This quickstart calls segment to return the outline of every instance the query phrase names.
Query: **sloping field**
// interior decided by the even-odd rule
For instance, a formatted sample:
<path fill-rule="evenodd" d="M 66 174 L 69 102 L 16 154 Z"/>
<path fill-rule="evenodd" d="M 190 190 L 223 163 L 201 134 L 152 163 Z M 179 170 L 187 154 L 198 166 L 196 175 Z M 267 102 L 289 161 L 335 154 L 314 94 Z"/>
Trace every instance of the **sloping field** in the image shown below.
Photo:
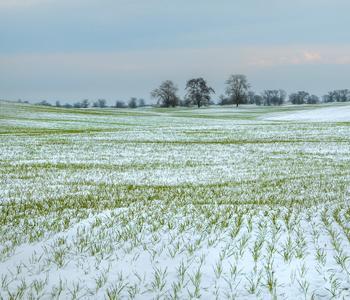
<path fill-rule="evenodd" d="M 342 121 L 346 122 L 350 122 L 350 105 L 342 105 L 335 107 L 326 107 L 318 108 L 316 105 L 316 108 L 307 110 L 307 111 L 290 112 L 283 114 L 277 114 L 274 116 L 264 118 L 268 120 L 293 121 L 312 121 L 319 122 L 323 121 L 330 122 L 338 122 Z"/>
<path fill-rule="evenodd" d="M 349 106 L 312 106 L 271 108 L 248 106 L 237 109 L 231 107 L 195 109 L 105 109 L 95 110 L 64 109 L 0 102 L 0 299 L 191 299 L 195 298 L 210 299 L 324 299 L 350 297 L 350 154 L 350 122 L 342 116 L 325 121 L 324 116 L 330 116 L 333 110 L 349 112 Z"/>

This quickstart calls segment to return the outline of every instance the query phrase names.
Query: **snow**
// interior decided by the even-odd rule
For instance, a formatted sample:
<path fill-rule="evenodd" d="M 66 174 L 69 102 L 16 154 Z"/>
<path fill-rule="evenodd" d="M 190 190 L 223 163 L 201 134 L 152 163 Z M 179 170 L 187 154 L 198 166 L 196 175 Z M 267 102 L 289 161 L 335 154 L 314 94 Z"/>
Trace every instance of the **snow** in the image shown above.
<path fill-rule="evenodd" d="M 264 118 L 265 120 L 284 121 L 303 121 L 326 122 L 350 122 L 350 106 L 341 106 L 339 107 L 330 107 L 311 109 L 304 111 L 284 113 L 282 115 L 281 113 L 274 115 L 269 116 Z"/>
<path fill-rule="evenodd" d="M 241 109 L 223 108 L 162 110 L 128 111 L 108 110 L 108 114 L 61 113 L 54 109 L 37 111 L 36 107 L 6 104 L 0 138 L 0 219 L 2 223 L 0 227 L 0 298 L 7 298 L 23 289 L 23 298 L 61 298 L 106 299 L 108 291 L 120 291 L 121 299 L 172 299 L 179 283 L 178 299 L 194 298 L 196 290 L 195 274 L 199 270 L 199 299 L 264 299 L 276 297 L 280 299 L 350 298 L 350 262 L 346 257 L 350 255 L 350 209 L 349 205 L 350 189 L 349 126 L 345 123 L 314 122 L 331 111 L 350 110 L 346 106 L 261 108 L 247 106 Z M 316 113 L 318 119 L 271 122 L 272 118 Z M 254 262 L 253 251 L 261 238 L 262 244 Z M 184 264 L 185 270 L 183 280 L 178 271 Z M 269 279 L 276 280 L 272 289 L 268 288 Z M 57 297 L 60 285 L 63 292 Z"/>

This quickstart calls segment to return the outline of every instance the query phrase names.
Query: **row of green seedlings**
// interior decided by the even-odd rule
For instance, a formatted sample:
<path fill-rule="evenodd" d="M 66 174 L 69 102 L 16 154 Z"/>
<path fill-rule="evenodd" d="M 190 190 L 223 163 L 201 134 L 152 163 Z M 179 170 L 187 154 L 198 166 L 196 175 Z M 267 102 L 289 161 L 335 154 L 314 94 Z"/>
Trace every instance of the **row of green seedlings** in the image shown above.
<path fill-rule="evenodd" d="M 332 248 L 334 262 L 338 265 L 341 271 L 342 276 L 339 276 L 339 273 L 337 274 L 336 270 L 331 270 L 331 274 L 329 277 L 324 279 L 328 282 L 328 286 L 326 289 L 333 298 L 341 297 L 343 292 L 347 290 L 350 286 L 349 260 L 350 258 L 348 254 L 344 250 L 344 243 L 347 243 L 348 247 L 349 240 L 347 234 L 348 231 L 346 222 L 350 220 L 342 220 L 340 216 L 340 211 L 344 208 L 342 204 L 338 204 L 333 207 L 325 207 L 321 214 L 321 219 L 326 231 L 328 234 Z M 320 258 L 319 262 L 325 262 L 327 255 L 323 252 L 319 254 Z M 344 235 L 346 237 L 346 241 L 342 240 Z M 336 230 L 335 226 L 336 224 L 338 228 Z"/>
<path fill-rule="evenodd" d="M 57 266 L 62 267 L 65 265 L 63 259 L 64 255 L 64 251 L 69 251 L 65 247 L 61 247 L 67 242 L 61 239 L 51 248 L 57 249 L 57 253 L 53 253 L 52 257 Z M 214 217 L 210 219 L 209 223 L 211 227 L 219 228 L 223 229 L 227 227 L 225 219 L 220 220 L 221 211 L 220 209 L 220 213 L 214 214 Z M 238 253 L 242 255 L 248 243 L 249 235 L 244 233 L 240 239 L 239 239 L 237 244 L 239 249 Z M 235 237 L 238 233 L 240 228 L 243 227 L 243 216 L 242 218 L 243 213 L 237 215 L 235 220 L 237 224 L 231 232 L 231 237 Z M 101 219 L 98 218 L 97 217 L 91 228 L 98 227 L 104 227 L 105 223 L 102 223 Z M 276 224 L 276 233 L 281 229 L 278 225 L 276 214 L 272 214 L 272 224 Z M 247 223 L 248 233 L 252 231 L 252 218 L 248 216 Z M 106 238 L 106 233 L 103 232 L 105 230 L 99 230 L 103 234 L 96 240 L 102 240 Z M 97 254 L 100 250 L 92 250 L 91 255 Z M 110 221 L 111 226 L 116 224 L 112 217 Z M 188 249 L 189 255 L 193 254 L 195 250 Z M 130 218 L 124 218 L 124 223 L 130 222 Z M 128 229 L 125 235 L 130 237 L 130 229 Z M 271 281 L 273 284 L 274 280 L 267 280 L 270 282 L 269 286 L 271 287 Z M 200 242 L 196 242 L 198 249 L 199 249 Z M 227 213 L 230 214 L 230 209 L 226 208 Z M 153 240 L 153 242 L 157 242 L 160 240 L 158 236 L 157 240 Z M 86 244 L 90 244 L 89 241 L 84 240 Z M 270 279 L 271 279 L 271 276 L 266 276 Z M 156 230 L 160 230 L 161 226 Z M 189 222 L 188 226 L 192 225 Z M 199 239 L 204 241 L 204 238 Z M 218 267 L 218 274 L 220 268 Z M 270 288 L 272 292 L 273 289 L 274 288 Z M 163 226 L 162 222 L 159 223 Z M 271 253 L 275 253 L 272 250 Z M 90 247 L 93 249 L 95 247 Z M 273 245 L 270 247 L 273 248 Z M 258 249 L 258 247 L 255 248 Z M 269 268 L 266 269 L 269 270 Z"/>

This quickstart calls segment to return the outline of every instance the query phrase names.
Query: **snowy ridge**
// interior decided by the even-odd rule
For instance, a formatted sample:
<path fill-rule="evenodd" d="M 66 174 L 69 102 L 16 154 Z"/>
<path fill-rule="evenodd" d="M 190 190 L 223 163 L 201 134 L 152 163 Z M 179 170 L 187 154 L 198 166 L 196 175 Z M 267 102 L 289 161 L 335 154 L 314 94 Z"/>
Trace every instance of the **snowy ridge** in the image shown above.
<path fill-rule="evenodd" d="M 295 112 L 291 112 L 269 116 L 264 118 L 265 120 L 288 121 L 309 121 L 324 122 L 322 121 L 329 122 L 341 122 L 346 121 L 344 122 L 350 121 L 350 106 L 342 106 L 340 107 L 331 107 L 319 108 L 303 111 Z"/>

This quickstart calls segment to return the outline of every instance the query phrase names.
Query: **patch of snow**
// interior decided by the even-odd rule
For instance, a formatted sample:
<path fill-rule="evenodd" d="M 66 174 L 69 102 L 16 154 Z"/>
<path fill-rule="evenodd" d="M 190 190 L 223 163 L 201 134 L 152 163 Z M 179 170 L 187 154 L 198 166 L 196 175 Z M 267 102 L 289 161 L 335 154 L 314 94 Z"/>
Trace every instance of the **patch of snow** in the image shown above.
<path fill-rule="evenodd" d="M 350 121 L 350 106 L 343 106 L 339 107 L 330 107 L 320 108 L 309 110 L 295 112 L 291 113 L 272 115 L 264 118 L 265 120 L 284 121 L 316 121 L 316 122 L 320 121 L 333 122 Z"/>

